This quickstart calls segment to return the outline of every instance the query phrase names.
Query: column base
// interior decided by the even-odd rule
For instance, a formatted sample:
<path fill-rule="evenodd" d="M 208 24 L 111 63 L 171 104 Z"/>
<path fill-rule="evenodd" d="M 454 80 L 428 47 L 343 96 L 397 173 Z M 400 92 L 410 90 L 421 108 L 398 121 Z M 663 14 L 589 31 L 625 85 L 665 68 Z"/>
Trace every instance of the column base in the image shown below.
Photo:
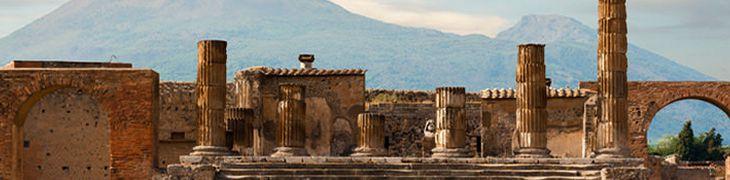
<path fill-rule="evenodd" d="M 354 153 L 349 156 L 358 157 L 378 157 L 387 156 L 387 153 L 385 149 L 379 148 L 373 148 L 359 147 L 354 150 L 355 153 Z"/>
<path fill-rule="evenodd" d="M 463 148 L 444 148 L 438 147 L 433 149 L 432 148 L 432 153 L 431 157 L 443 158 L 447 158 L 466 157 L 472 157 L 468 154 L 471 152 L 467 149 Z"/>
<path fill-rule="evenodd" d="M 539 148 L 522 148 L 514 151 L 515 155 L 516 153 L 515 157 L 520 158 L 551 158 L 550 153 L 551 152 L 547 149 Z"/>
<path fill-rule="evenodd" d="M 275 149 L 276 153 L 271 154 L 272 157 L 279 157 L 298 156 L 308 156 L 306 149 L 302 148 L 294 147 L 278 147 L 276 148 Z"/>
<path fill-rule="evenodd" d="M 604 149 L 600 149 L 595 152 L 596 154 L 595 158 L 598 159 L 604 159 L 623 158 L 627 158 L 629 157 L 626 152 L 627 150 L 620 148 L 602 148 Z"/>
<path fill-rule="evenodd" d="M 192 156 L 225 156 L 232 155 L 229 149 L 225 147 L 211 146 L 195 146 L 192 153 L 189 154 Z"/>

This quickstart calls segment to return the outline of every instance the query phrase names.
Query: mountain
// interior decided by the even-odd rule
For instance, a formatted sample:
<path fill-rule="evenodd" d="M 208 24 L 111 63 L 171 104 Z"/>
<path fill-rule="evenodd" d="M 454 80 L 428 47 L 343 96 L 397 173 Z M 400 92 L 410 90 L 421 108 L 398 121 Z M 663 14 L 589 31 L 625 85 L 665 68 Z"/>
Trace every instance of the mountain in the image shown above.
<path fill-rule="evenodd" d="M 149 67 L 159 72 L 163 80 L 194 80 L 196 73 L 196 41 L 203 39 L 223 39 L 228 41 L 228 73 L 231 77 L 234 72 L 252 66 L 297 67 L 297 55 L 301 53 L 313 53 L 317 55 L 316 68 L 368 68 L 367 85 L 372 88 L 429 89 L 444 85 L 466 86 L 470 91 L 496 87 L 513 87 L 516 62 L 517 44 L 532 42 L 546 43 L 547 74 L 553 81 L 554 86 L 577 86 L 578 81 L 596 79 L 596 31 L 570 18 L 554 15 L 527 15 L 513 27 L 492 38 L 480 35 L 461 36 L 429 29 L 404 27 L 375 20 L 351 13 L 339 6 L 326 0 L 72 0 L 47 15 L 0 39 L 0 64 L 15 59 L 94 59 L 104 61 L 132 62 L 137 67 Z M 708 76 L 649 51 L 632 45 L 628 53 L 630 66 L 628 74 L 630 80 L 714 80 Z"/>
<path fill-rule="evenodd" d="M 72 0 L 54 11 L 0 40 L 0 58 L 3 62 L 13 59 L 94 59 L 106 61 L 114 54 L 116 61 L 131 62 L 136 66 L 153 68 L 159 72 L 163 80 L 193 80 L 196 73 L 196 41 L 209 38 L 224 39 L 229 42 L 229 76 L 236 70 L 252 66 L 297 67 L 296 55 L 305 52 L 316 53 L 315 68 L 368 68 L 368 87 L 431 89 L 440 85 L 466 85 L 471 91 L 491 87 L 513 87 L 516 58 L 516 44 L 539 40 L 547 42 L 548 75 L 557 86 L 576 85 L 579 80 L 593 80 L 596 74 L 595 31 L 572 19 L 560 16 L 527 16 L 514 27 L 507 30 L 495 38 L 478 35 L 461 36 L 428 29 L 404 27 L 385 23 L 348 12 L 337 5 L 325 0 L 119 0 Z M 710 80 L 707 76 L 648 51 L 632 46 L 629 54 L 631 61 L 629 76 L 633 80 Z"/>

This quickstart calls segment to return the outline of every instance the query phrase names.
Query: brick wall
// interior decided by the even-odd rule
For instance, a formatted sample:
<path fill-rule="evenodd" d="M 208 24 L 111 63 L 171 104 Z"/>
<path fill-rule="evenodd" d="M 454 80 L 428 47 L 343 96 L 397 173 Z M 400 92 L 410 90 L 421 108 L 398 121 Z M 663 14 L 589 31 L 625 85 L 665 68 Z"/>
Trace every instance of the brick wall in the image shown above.
<path fill-rule="evenodd" d="M 31 109 L 44 97 L 64 88 L 74 88 L 80 90 L 83 94 L 87 94 L 98 102 L 98 108 L 107 116 L 109 124 L 108 129 L 109 137 L 107 142 L 109 149 L 107 156 L 110 161 L 108 169 L 110 178 L 141 179 L 151 177 L 155 172 L 157 153 L 156 147 L 157 139 L 156 129 L 158 117 L 158 74 L 150 70 L 128 69 L 69 69 L 0 69 L 0 136 L 0 176 L 12 178 L 14 174 L 19 178 L 26 173 L 22 173 L 23 151 L 18 151 L 18 159 L 13 158 L 15 150 L 23 149 L 23 125 L 28 118 L 38 115 Z M 73 137 L 58 137 L 67 140 L 73 140 Z M 13 173 L 14 167 L 18 167 L 17 172 Z M 84 153 L 77 156 L 85 156 Z"/>

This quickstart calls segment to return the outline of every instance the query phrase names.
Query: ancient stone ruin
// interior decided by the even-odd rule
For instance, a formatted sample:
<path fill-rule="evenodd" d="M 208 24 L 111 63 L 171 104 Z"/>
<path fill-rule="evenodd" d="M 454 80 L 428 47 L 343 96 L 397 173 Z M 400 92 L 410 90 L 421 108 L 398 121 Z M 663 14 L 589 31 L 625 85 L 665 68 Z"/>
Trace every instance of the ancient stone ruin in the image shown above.
<path fill-rule="evenodd" d="M 161 82 L 153 70 L 136 68 L 124 63 L 45 61 L 13 61 L 0 70 L 0 179 L 361 179 L 405 178 L 422 179 L 478 178 L 483 179 L 728 179 L 730 162 L 714 162 L 715 166 L 686 166 L 666 163 L 648 155 L 646 133 L 653 116 L 662 108 L 675 101 L 689 98 L 707 101 L 730 113 L 730 82 L 628 82 L 626 78 L 627 63 L 626 12 L 625 0 L 599 0 L 598 78 L 596 82 L 581 82 L 578 89 L 552 88 L 546 76 L 544 52 L 550 46 L 528 43 L 517 47 L 516 87 L 467 92 L 464 87 L 436 87 L 434 91 L 366 89 L 365 83 L 366 69 L 327 69 L 315 68 L 315 54 L 302 54 L 297 59 L 301 68 L 285 69 L 258 66 L 236 71 L 234 79 L 226 79 L 227 41 L 203 40 L 198 43 L 198 79 L 194 82 Z"/>

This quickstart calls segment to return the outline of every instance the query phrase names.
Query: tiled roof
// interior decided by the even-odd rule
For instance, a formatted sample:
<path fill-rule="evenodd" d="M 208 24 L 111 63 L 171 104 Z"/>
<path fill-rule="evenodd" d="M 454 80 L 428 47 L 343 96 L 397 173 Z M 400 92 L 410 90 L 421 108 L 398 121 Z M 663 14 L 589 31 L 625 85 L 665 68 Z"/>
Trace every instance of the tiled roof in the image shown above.
<path fill-rule="evenodd" d="M 576 89 L 562 88 L 558 89 L 550 88 L 547 93 L 548 98 L 570 98 L 587 97 L 591 93 L 590 90 L 580 89 Z M 481 99 L 506 99 L 515 98 L 516 94 L 514 89 L 485 89 L 487 90 L 482 90 L 481 95 Z"/>
<path fill-rule="evenodd" d="M 364 75 L 367 70 L 359 69 L 299 69 L 295 69 L 275 68 L 263 67 L 257 66 L 259 67 L 252 67 L 242 71 L 239 73 L 261 73 L 265 75 L 278 76 L 318 76 L 339 75 Z"/>

